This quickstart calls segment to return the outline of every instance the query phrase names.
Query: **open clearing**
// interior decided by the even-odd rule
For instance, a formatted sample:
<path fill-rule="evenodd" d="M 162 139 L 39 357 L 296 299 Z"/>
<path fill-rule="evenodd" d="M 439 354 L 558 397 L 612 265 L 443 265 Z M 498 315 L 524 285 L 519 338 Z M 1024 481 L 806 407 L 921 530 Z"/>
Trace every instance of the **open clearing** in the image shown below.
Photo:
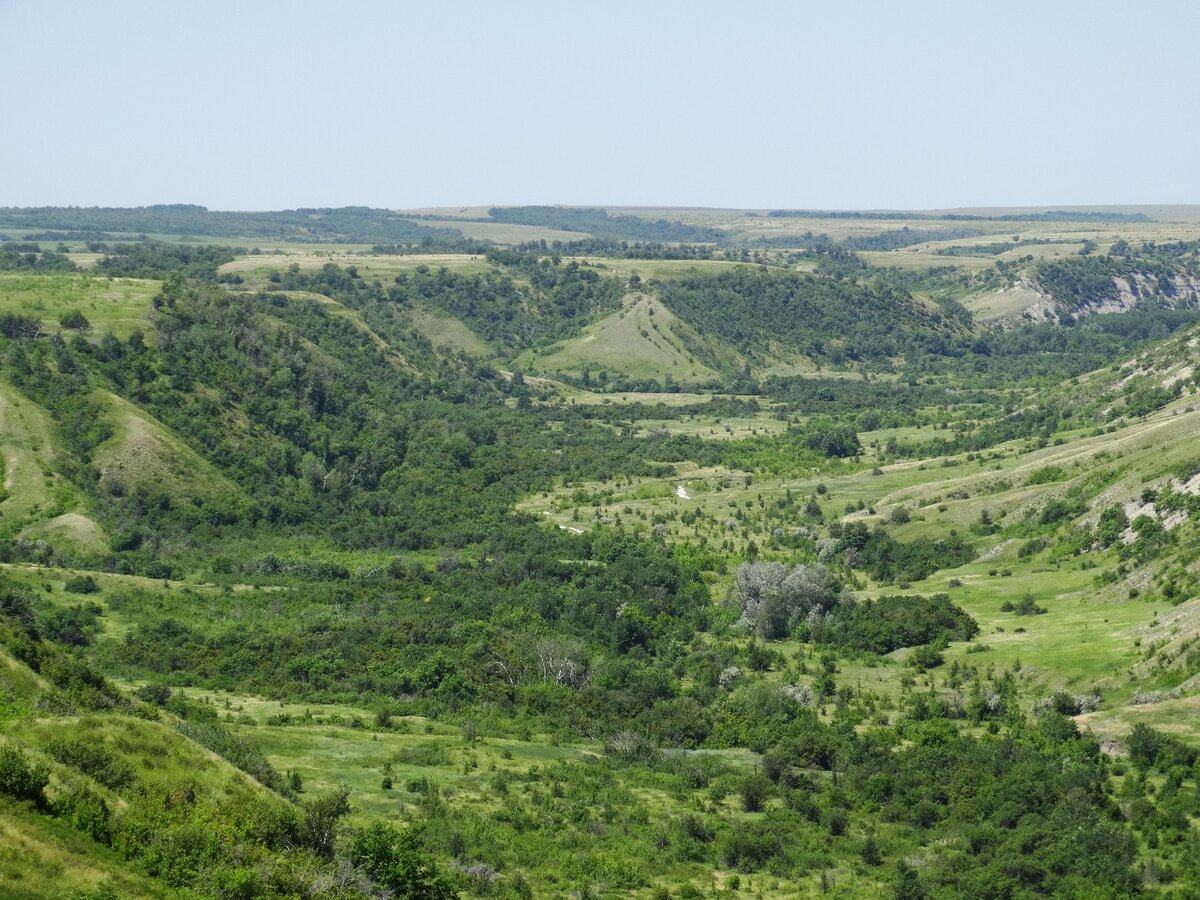
<path fill-rule="evenodd" d="M 635 293 L 626 299 L 623 309 L 585 328 L 580 335 L 541 351 L 529 351 L 517 358 L 513 364 L 533 373 L 550 374 L 558 372 L 579 376 L 587 369 L 594 376 L 600 372 L 619 373 L 638 379 L 661 379 L 668 376 L 677 382 L 706 382 L 717 377 L 717 373 L 699 361 L 687 349 L 675 329 L 686 327 L 656 299 Z"/>
<path fill-rule="evenodd" d="M 485 341 L 477 335 L 461 320 L 452 315 L 418 305 L 409 310 L 409 318 L 414 328 L 431 341 L 435 348 L 447 348 L 472 356 L 486 358 L 496 355 L 494 349 Z"/>
<path fill-rule="evenodd" d="M 311 249 L 307 252 L 278 254 L 270 253 L 243 256 L 221 266 L 220 273 L 241 275 L 251 287 L 271 290 L 270 274 L 274 272 L 284 272 L 293 265 L 304 271 L 317 270 L 329 263 L 343 268 L 354 267 L 362 277 L 387 283 L 401 273 L 409 273 L 423 266 L 435 270 L 443 267 L 455 272 L 477 274 L 488 271 L 490 266 L 483 257 L 461 254 L 395 255 L 356 254 L 324 249 Z"/>
<path fill-rule="evenodd" d="M 47 331 L 60 331 L 59 319 L 71 311 L 81 312 L 90 322 L 92 335 L 97 336 L 110 331 L 119 338 L 127 338 L 132 331 L 139 329 L 149 332 L 151 328 L 148 318 L 152 299 L 160 289 L 159 281 L 121 278 L 106 278 L 87 275 L 23 275 L 1 274 L 0 279 L 0 313 L 14 313 L 39 318 Z"/>
<path fill-rule="evenodd" d="M 232 499 L 241 496 L 240 490 L 159 422 L 123 399 L 105 391 L 99 397 L 109 409 L 108 419 L 113 428 L 114 434 L 95 450 L 94 461 L 102 479 L 118 482 L 128 491 L 138 486 L 179 499 L 208 498 Z"/>

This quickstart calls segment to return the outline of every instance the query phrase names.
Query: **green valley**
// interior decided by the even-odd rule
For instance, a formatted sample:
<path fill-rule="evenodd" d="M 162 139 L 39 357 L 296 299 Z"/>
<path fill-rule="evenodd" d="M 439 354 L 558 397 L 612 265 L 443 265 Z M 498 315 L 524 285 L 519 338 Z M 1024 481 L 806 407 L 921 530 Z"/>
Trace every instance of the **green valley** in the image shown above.
<path fill-rule="evenodd" d="M 26 898 L 869 897 L 1192 897 L 1200 886 L 1200 216 L 1160 209 L 859 212 L 528 207 L 232 213 L 169 207 L 0 209 L 0 892 Z"/>

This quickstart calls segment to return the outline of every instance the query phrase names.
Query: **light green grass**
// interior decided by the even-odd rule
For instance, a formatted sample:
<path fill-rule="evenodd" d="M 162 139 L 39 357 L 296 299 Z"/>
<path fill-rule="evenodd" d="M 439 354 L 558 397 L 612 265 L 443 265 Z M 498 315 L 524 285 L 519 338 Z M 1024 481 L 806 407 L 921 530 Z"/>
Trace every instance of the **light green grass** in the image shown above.
<path fill-rule="evenodd" d="M 27 805 L 0 797 L 0 895 L 9 900 L 41 900 L 67 897 L 74 891 L 94 891 L 102 885 L 112 889 L 118 897 L 131 899 L 180 897 L 181 893 L 153 879 L 137 874 L 119 854 L 99 844 L 73 828 L 68 820 L 53 818 L 35 813 Z"/>
<path fill-rule="evenodd" d="M 148 332 L 152 329 L 148 319 L 152 299 L 161 288 L 158 281 L 118 278 L 105 278 L 88 275 L 20 275 L 0 274 L 0 313 L 15 313 L 38 319 L 48 332 L 60 330 L 59 320 L 65 313 L 79 311 L 89 320 L 94 337 L 110 331 L 119 338 L 126 338 L 135 328 Z"/>
<path fill-rule="evenodd" d="M 250 287 L 271 289 L 269 277 L 272 272 L 284 272 L 293 264 L 305 271 L 313 271 L 331 263 L 343 268 L 354 266 L 364 279 L 391 282 L 398 274 L 412 272 L 422 265 L 434 270 L 444 267 L 457 273 L 478 274 L 488 271 L 490 265 L 483 257 L 460 254 L 406 255 L 395 256 L 347 253 L 340 250 L 310 247 L 304 252 L 297 251 L 281 254 L 267 253 L 240 257 L 219 267 L 221 272 L 241 275 Z"/>
<path fill-rule="evenodd" d="M 140 485 L 154 493 L 161 492 L 178 499 L 211 498 L 237 499 L 242 497 L 242 492 L 213 466 L 201 457 L 161 423 L 131 403 L 109 392 L 99 392 L 97 396 L 107 409 L 107 418 L 114 430 L 113 435 L 96 449 L 92 459 L 102 480 L 119 483 L 128 491 Z"/>
<path fill-rule="evenodd" d="M 429 220 L 417 219 L 415 223 L 436 228 L 450 227 L 459 230 L 466 238 L 491 241 L 501 244 L 515 244 L 543 240 L 549 242 L 559 241 L 564 242 L 576 241 L 590 237 L 587 233 L 567 231 L 547 227 L 500 222 L 460 220 L 452 222 L 441 220 Z"/>
<path fill-rule="evenodd" d="M 409 318 L 414 328 L 430 340 L 434 347 L 461 352 L 471 356 L 487 358 L 495 355 L 494 348 L 476 334 L 461 320 L 449 314 L 418 305 L 409 310 Z"/>
<path fill-rule="evenodd" d="M 636 273 L 644 282 L 654 279 L 664 280 L 680 279 L 698 276 L 710 276 L 730 271 L 747 263 L 720 260 L 621 259 L 590 257 L 574 257 L 571 258 L 596 268 L 606 274 L 616 275 L 626 278 Z"/>
<path fill-rule="evenodd" d="M 579 335 L 545 350 L 525 352 L 514 361 L 515 365 L 531 373 L 546 374 L 563 373 L 579 377 L 585 370 L 590 370 L 594 378 L 601 371 L 641 379 L 661 380 L 668 376 L 678 382 L 704 382 L 717 378 L 717 373 L 690 354 L 676 329 L 682 329 L 692 342 L 700 339 L 658 301 L 645 295 L 635 294 L 628 297 L 622 309 L 589 326 Z"/>
<path fill-rule="evenodd" d="M 644 436 L 655 432 L 693 436 L 704 439 L 722 441 L 782 433 L 787 427 L 787 423 L 765 412 L 747 417 L 724 417 L 707 415 L 689 416 L 684 419 L 642 419 L 634 422 L 640 436 Z"/>
<path fill-rule="evenodd" d="M 52 420 L 44 410 L 21 395 L 9 385 L 0 381 L 0 461 L 3 465 L 0 510 L 0 535 L 47 539 L 57 546 L 65 542 L 84 551 L 102 550 L 107 543 L 102 531 L 87 514 L 87 506 L 81 492 L 58 473 Z"/>

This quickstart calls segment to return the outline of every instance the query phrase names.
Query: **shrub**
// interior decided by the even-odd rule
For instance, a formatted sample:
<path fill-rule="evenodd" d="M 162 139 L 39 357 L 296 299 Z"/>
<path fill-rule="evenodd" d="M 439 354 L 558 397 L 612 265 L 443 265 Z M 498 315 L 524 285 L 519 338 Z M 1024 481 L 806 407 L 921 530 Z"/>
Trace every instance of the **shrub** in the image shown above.
<path fill-rule="evenodd" d="M 914 648 L 907 661 L 910 666 L 924 670 L 938 667 L 944 663 L 944 658 L 941 652 L 932 645 L 923 645 Z"/>
<path fill-rule="evenodd" d="M 1015 603 L 1011 601 L 1005 601 L 1000 608 L 1000 612 L 1011 612 L 1019 616 L 1024 616 L 1045 614 L 1047 609 L 1037 604 L 1033 597 L 1032 593 L 1027 591 L 1021 599 Z"/>
<path fill-rule="evenodd" d="M 172 693 L 170 688 L 164 685 L 148 684 L 137 689 L 135 696 L 140 700 L 160 707 L 165 706 L 170 699 Z"/>
<path fill-rule="evenodd" d="M 977 623 L 943 593 L 932 595 L 895 595 L 856 603 L 844 602 L 830 615 L 812 627 L 812 637 L 815 642 L 883 655 L 904 647 L 913 647 L 941 640 L 969 640 L 979 632 Z"/>
<path fill-rule="evenodd" d="M 378 821 L 354 833 L 350 841 L 348 856 L 351 862 L 397 900 L 451 900 L 458 895 L 447 878 L 440 870 L 432 858 L 419 847 L 419 833 L 412 829 L 400 830 L 387 823 Z"/>
<path fill-rule="evenodd" d="M 44 805 L 45 799 L 43 791 L 49 780 L 48 773 L 45 767 L 31 762 L 18 746 L 10 743 L 0 746 L 0 793 L 16 799 L 30 801 L 38 805 Z"/>
<path fill-rule="evenodd" d="M 764 775 L 756 773 L 747 777 L 741 784 L 740 793 L 744 810 L 751 813 L 761 811 L 764 803 L 771 793 L 771 781 Z"/>
<path fill-rule="evenodd" d="M 81 784 L 56 799 L 54 812 L 69 821 L 75 829 L 81 831 L 102 844 L 111 844 L 113 835 L 109 809 L 103 798 L 89 787 Z"/>
<path fill-rule="evenodd" d="M 99 589 L 95 581 L 91 575 L 81 575 L 72 578 L 67 581 L 64 586 L 64 590 L 68 592 L 80 594 L 89 594 L 96 593 Z"/>
<path fill-rule="evenodd" d="M 55 739 L 48 744 L 47 750 L 53 758 L 64 765 L 77 769 L 110 789 L 119 790 L 132 784 L 135 780 L 135 774 L 131 766 L 124 760 L 116 756 L 101 743 L 76 738 Z"/>

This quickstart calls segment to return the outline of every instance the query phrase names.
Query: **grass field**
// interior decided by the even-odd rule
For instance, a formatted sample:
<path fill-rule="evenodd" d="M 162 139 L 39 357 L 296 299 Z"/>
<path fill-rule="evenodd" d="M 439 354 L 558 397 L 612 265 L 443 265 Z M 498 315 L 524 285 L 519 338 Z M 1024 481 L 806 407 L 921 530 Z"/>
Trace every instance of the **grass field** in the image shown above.
<path fill-rule="evenodd" d="M 499 244 L 516 244 L 526 242 L 543 240 L 549 242 L 568 242 L 588 238 L 587 234 L 544 227 L 501 222 L 486 222 L 463 220 L 448 222 L 441 220 L 430 220 L 416 219 L 417 224 L 438 228 L 452 227 L 460 231 L 466 238 L 492 241 Z"/>
<path fill-rule="evenodd" d="M 119 338 L 126 338 L 134 329 L 151 330 L 147 317 L 151 308 L 151 300 L 160 290 L 158 281 L 118 278 L 101 278 L 85 275 L 24 275 L 0 274 L 0 313 L 17 313 L 39 319 L 48 331 L 60 331 L 59 319 L 65 314 L 74 311 L 81 312 L 90 322 L 92 334 L 97 336 L 110 331 Z"/>
<path fill-rule="evenodd" d="M 248 287 L 270 289 L 269 275 L 273 272 L 283 272 L 294 264 L 302 270 L 315 270 L 332 263 L 344 268 L 354 266 L 362 277 L 387 283 L 403 272 L 410 272 L 422 266 L 434 269 L 444 267 L 452 271 L 478 275 L 491 268 L 483 257 L 463 254 L 400 255 L 396 256 L 348 253 L 344 250 L 310 246 L 304 252 L 268 253 L 240 257 L 220 267 L 220 272 L 242 275 Z"/>
<path fill-rule="evenodd" d="M 1023 281 L 1017 285 L 990 291 L 969 293 L 960 300 L 975 316 L 984 321 L 989 321 L 1019 315 L 1026 310 L 1044 303 L 1045 297 Z"/>
<path fill-rule="evenodd" d="M 578 261 L 590 265 L 607 274 L 617 275 L 626 278 L 636 273 L 643 281 L 687 278 L 693 276 L 704 276 L 717 274 L 748 264 L 739 262 L 720 260 L 708 260 L 620 259 L 585 257 L 575 257 Z"/>
<path fill-rule="evenodd" d="M 646 888 L 618 891 L 613 895 L 652 898 L 659 883 L 675 886 L 688 881 L 708 890 L 728 873 L 718 874 L 710 864 L 661 861 L 646 869 L 644 860 L 650 827 L 685 814 L 719 811 L 737 821 L 755 818 L 741 811 L 735 795 L 709 805 L 701 798 L 677 796 L 646 776 L 614 774 L 603 762 L 604 750 L 599 744 L 562 742 L 553 736 L 534 734 L 524 740 L 481 733 L 471 739 L 459 725 L 400 715 L 381 728 L 371 711 L 347 706 L 269 702 L 252 696 L 186 688 L 184 694 L 213 706 L 236 732 L 252 737 L 279 771 L 295 771 L 302 777 L 306 796 L 344 784 L 350 789 L 354 824 L 380 817 L 401 821 L 430 814 L 430 802 L 422 786 L 433 782 L 438 796 L 454 808 L 443 812 L 448 827 L 507 825 L 520 802 L 532 798 L 537 803 L 542 784 L 590 779 L 596 771 L 606 787 L 601 796 L 575 799 L 572 808 L 596 818 L 612 815 L 612 807 L 634 802 L 653 811 L 652 820 L 628 822 L 597 842 L 602 846 L 612 845 L 624 864 L 651 883 Z M 560 870 L 549 852 L 543 857 L 525 855 L 519 862 L 539 896 L 558 896 L 577 874 Z M 817 876 L 792 881 L 759 874 L 748 879 L 757 896 L 782 898 L 806 892 Z M 544 842 L 548 851 L 578 826 L 564 822 L 551 834 L 532 821 L 517 821 L 527 841 Z M 748 772 L 758 766 L 758 756 L 746 750 L 691 751 L 718 757 L 737 771 Z M 848 896 L 869 896 L 870 877 L 848 867 L 829 870 L 827 876 L 859 888 Z M 393 787 L 383 788 L 384 776 L 391 778 Z M 593 826 L 592 835 L 610 833 Z"/>
<path fill-rule="evenodd" d="M 661 432 L 694 436 L 709 440 L 725 441 L 761 435 L 778 434 L 787 429 L 787 423 L 765 412 L 749 417 L 725 417 L 702 415 L 691 416 L 681 419 L 638 419 L 635 424 L 640 435 Z"/>

